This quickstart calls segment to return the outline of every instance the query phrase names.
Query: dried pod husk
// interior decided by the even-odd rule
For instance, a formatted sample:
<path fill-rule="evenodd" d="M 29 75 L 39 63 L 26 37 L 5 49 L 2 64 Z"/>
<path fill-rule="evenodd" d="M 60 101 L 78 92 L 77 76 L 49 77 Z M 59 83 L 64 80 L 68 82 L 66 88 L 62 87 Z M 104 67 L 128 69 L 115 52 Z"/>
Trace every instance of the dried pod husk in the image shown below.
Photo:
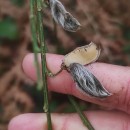
<path fill-rule="evenodd" d="M 84 93 L 91 96 L 99 98 L 104 98 L 109 96 L 112 95 L 112 94 L 107 91 L 97 79 L 89 70 L 82 65 L 77 63 L 73 63 L 69 65 L 68 70 L 72 76 L 74 80 L 76 83 L 77 89 L 78 87 L 80 91 L 81 90 Z"/>
<path fill-rule="evenodd" d="M 80 29 L 80 25 L 81 26 L 77 19 L 75 18 L 68 12 L 67 12 L 65 8 L 60 1 L 56 0 L 49 0 L 50 4 L 51 11 L 53 19 L 59 24 L 66 30 L 71 32 L 75 32 Z"/>
<path fill-rule="evenodd" d="M 74 63 L 78 63 L 82 65 L 85 65 L 96 61 L 99 57 L 101 51 L 100 46 L 96 45 L 96 44 L 92 42 L 88 45 L 87 45 L 80 47 L 77 48 L 71 52 L 69 54 L 65 55 L 65 57 L 63 61 L 63 63 L 66 64 L 64 65 L 68 67 L 70 64 Z"/>

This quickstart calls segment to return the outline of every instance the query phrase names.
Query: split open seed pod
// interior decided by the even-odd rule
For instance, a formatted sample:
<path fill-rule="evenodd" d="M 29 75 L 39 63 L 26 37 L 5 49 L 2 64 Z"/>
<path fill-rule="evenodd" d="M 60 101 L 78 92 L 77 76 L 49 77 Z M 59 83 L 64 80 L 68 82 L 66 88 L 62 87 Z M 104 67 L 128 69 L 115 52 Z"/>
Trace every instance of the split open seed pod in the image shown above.
<path fill-rule="evenodd" d="M 66 68 L 73 78 L 74 82 L 75 81 L 77 88 L 83 92 L 84 93 L 93 97 L 102 98 L 109 97 L 107 96 L 113 95 L 107 91 L 102 85 L 98 79 L 85 67 L 83 66 L 85 65 L 96 61 L 99 57 L 101 51 L 100 47 L 95 44 L 92 42 L 88 45 L 76 48 L 75 50 L 66 55 L 63 61 L 63 68 Z"/>
<path fill-rule="evenodd" d="M 79 47 L 74 50 L 66 55 L 65 56 L 64 61 L 63 59 L 63 64 L 67 67 L 71 66 L 69 65 L 73 63 L 78 63 L 82 65 L 85 65 L 96 61 L 99 57 L 101 50 L 99 46 L 92 42 L 88 45 L 84 45 L 86 46 Z"/>

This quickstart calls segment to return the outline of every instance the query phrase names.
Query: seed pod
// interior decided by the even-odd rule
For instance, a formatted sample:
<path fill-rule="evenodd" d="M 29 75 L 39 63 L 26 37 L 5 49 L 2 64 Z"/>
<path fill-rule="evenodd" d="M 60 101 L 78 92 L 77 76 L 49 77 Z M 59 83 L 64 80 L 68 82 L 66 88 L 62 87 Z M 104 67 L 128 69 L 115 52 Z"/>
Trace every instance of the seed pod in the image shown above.
<path fill-rule="evenodd" d="M 81 26 L 79 22 L 68 12 L 67 12 L 65 8 L 60 1 L 56 0 L 49 0 L 50 2 L 50 4 L 52 16 L 57 23 L 61 25 L 64 29 L 71 32 L 76 32 L 79 28 L 80 30 L 80 26 Z"/>
<path fill-rule="evenodd" d="M 78 63 L 73 63 L 69 65 L 68 70 L 72 76 L 77 85 L 78 88 L 84 93 L 94 97 L 103 98 L 107 97 L 111 95 L 112 94 L 108 92 L 97 79 L 91 72 L 82 65 Z"/>
<path fill-rule="evenodd" d="M 63 61 L 64 64 L 66 64 L 64 65 L 68 67 L 70 64 L 75 63 L 80 63 L 81 65 L 85 65 L 96 61 L 99 57 L 100 53 L 101 50 L 99 46 L 98 46 L 92 42 L 88 45 L 87 45 L 80 47 L 77 48 L 71 52 L 69 54 L 65 55 L 65 57 Z"/>
<path fill-rule="evenodd" d="M 65 56 L 65 57 L 62 64 L 61 65 L 61 70 L 54 75 L 56 75 L 60 73 L 63 69 L 66 69 L 71 75 L 76 83 L 77 88 L 83 92 L 84 93 L 94 97 L 100 98 L 104 98 L 113 95 L 107 91 L 93 74 L 86 68 L 83 65 L 91 63 L 97 60 L 100 54 L 101 49 L 100 48 L 100 47 L 95 44 L 91 42 L 89 45 L 80 47 L 71 52 Z"/>

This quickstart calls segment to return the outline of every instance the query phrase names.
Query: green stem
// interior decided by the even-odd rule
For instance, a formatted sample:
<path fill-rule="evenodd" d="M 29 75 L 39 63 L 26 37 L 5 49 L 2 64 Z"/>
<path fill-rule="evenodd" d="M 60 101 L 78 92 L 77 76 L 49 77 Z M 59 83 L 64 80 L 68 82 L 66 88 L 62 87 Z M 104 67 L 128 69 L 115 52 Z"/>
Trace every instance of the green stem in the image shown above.
<path fill-rule="evenodd" d="M 47 73 L 46 58 L 46 48 L 44 35 L 43 24 L 42 8 L 43 2 L 42 4 L 42 0 L 37 0 L 37 17 L 38 23 L 37 21 L 38 25 L 38 31 L 39 39 L 41 47 L 41 56 L 42 72 L 43 87 L 44 97 L 44 108 L 43 106 L 44 112 L 45 112 L 47 116 L 48 130 L 52 130 L 52 125 L 50 111 L 49 103 L 48 94 L 47 82 L 47 78 L 46 71 Z"/>
<path fill-rule="evenodd" d="M 36 24 L 36 20 L 35 7 L 35 1 L 34 0 L 30 0 L 30 21 L 31 25 L 32 39 L 33 43 L 32 41 L 33 45 L 34 57 L 35 67 L 36 65 L 37 79 L 37 86 L 38 90 L 41 90 L 42 88 L 42 83 L 40 71 L 40 67 L 39 66 L 37 53 L 38 47 L 37 37 L 36 34 L 37 34 L 36 31 L 36 26 L 35 28 Z"/>
<path fill-rule="evenodd" d="M 68 97 L 70 101 L 76 110 L 80 117 L 84 125 L 90 130 L 95 130 L 85 115 L 82 111 L 79 106 L 76 102 L 73 96 L 69 95 L 68 96 Z"/>

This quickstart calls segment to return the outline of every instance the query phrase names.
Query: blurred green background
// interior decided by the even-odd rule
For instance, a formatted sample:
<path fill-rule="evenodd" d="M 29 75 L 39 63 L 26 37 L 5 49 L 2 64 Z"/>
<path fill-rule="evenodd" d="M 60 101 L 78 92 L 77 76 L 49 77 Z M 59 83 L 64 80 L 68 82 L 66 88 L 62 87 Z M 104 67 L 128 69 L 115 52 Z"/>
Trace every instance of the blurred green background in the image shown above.
<path fill-rule="evenodd" d="M 65 54 L 71 51 L 76 47 L 88 44 L 92 41 L 96 43 L 100 43 L 103 49 L 99 61 L 114 64 L 126 66 L 130 66 L 130 4 L 130 0 L 98 0 L 100 1 L 94 0 L 61 0 L 67 9 L 78 19 L 82 26 L 81 30 L 75 33 L 71 33 L 64 30 L 59 26 L 57 25 L 54 31 L 54 24 L 48 7 L 43 11 L 44 16 L 43 20 L 45 33 L 46 43 L 48 48 L 48 52 L 53 53 L 61 54 Z M 35 83 L 30 79 L 23 73 L 21 65 L 23 57 L 28 53 L 32 51 L 32 44 L 30 28 L 29 17 L 29 0 L 0 0 L 0 116 L 0 130 L 7 130 L 7 126 L 9 122 L 13 117 L 18 115 L 22 113 L 35 112 L 42 112 L 43 98 L 43 93 L 37 91 Z M 51 104 L 51 112 L 74 112 L 73 108 L 70 104 L 66 96 L 67 95 L 52 93 L 49 96 Z M 78 100 L 79 104 L 81 105 L 82 109 L 106 109 L 95 105 Z"/>

